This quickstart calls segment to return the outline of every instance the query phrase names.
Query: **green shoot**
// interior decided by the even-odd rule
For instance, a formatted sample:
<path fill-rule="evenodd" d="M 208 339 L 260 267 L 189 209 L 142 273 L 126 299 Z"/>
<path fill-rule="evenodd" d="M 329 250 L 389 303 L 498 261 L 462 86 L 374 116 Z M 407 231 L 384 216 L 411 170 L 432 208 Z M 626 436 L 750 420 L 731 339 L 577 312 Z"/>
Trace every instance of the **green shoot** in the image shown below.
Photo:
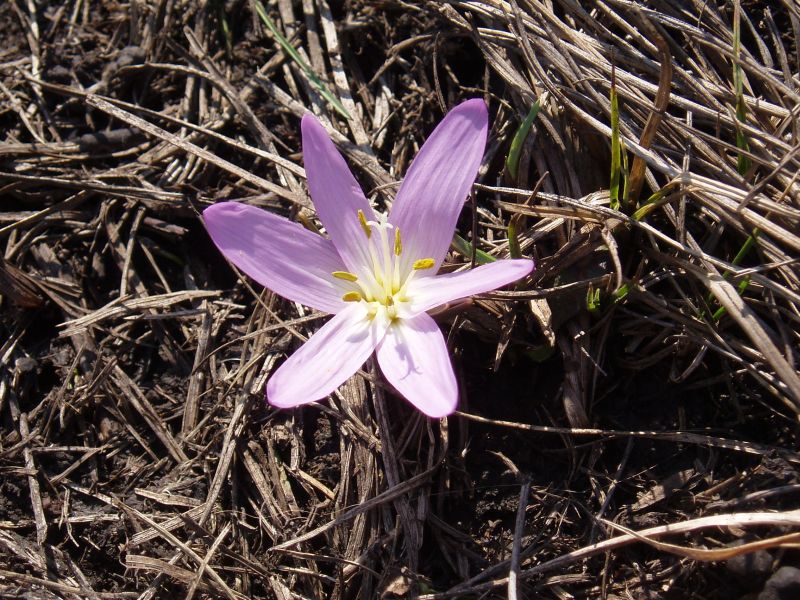
<path fill-rule="evenodd" d="M 609 189 L 610 207 L 615 210 L 621 210 L 621 199 L 625 199 L 625 190 L 627 179 L 627 156 L 620 136 L 619 125 L 619 106 L 614 73 L 612 71 L 612 81 L 610 89 L 611 119 L 611 168 Z"/>
<path fill-rule="evenodd" d="M 671 182 L 666 185 L 651 195 L 631 216 L 631 218 L 637 221 L 641 221 L 649 215 L 654 210 L 662 204 L 665 198 L 677 185 L 675 182 Z"/>
<path fill-rule="evenodd" d="M 306 63 L 297 51 L 286 38 L 278 29 L 267 13 L 260 1 L 256 0 L 254 5 L 259 16 L 283 49 L 289 56 L 301 69 L 306 75 L 312 84 L 327 101 L 345 118 L 350 121 L 351 117 L 340 101 L 324 84 L 313 70 L 310 65 Z"/>
<path fill-rule="evenodd" d="M 514 259 L 521 258 L 522 256 L 521 248 L 519 242 L 518 233 L 522 219 L 522 214 L 515 214 L 510 220 L 507 230 L 508 234 L 509 252 L 511 258 Z"/>
<path fill-rule="evenodd" d="M 597 314 L 600 312 L 602 305 L 602 300 L 601 291 L 598 287 L 597 289 L 590 287 L 587 291 L 586 302 L 586 306 L 588 311 L 593 314 Z"/>
<path fill-rule="evenodd" d="M 746 122 L 747 111 L 744 99 L 743 86 L 743 71 L 739 60 L 740 56 L 740 3 L 735 1 L 734 6 L 733 35 L 733 48 L 734 62 L 733 77 L 736 101 L 736 117 L 738 122 L 742 123 Z M 741 127 L 737 125 L 736 130 L 736 145 L 742 152 L 738 155 L 737 162 L 737 169 L 740 175 L 745 176 L 750 169 L 751 165 L 750 161 L 746 154 L 749 150 L 749 145 L 746 137 Z"/>
<path fill-rule="evenodd" d="M 233 42 L 232 33 L 225 9 L 224 1 L 219 1 L 217 4 L 217 11 L 220 24 L 225 43 L 226 53 L 230 58 L 233 54 Z"/>
<path fill-rule="evenodd" d="M 738 266 L 743 260 L 754 246 L 760 232 L 759 228 L 754 228 L 752 232 L 745 241 L 732 261 L 733 266 Z M 750 277 L 744 277 L 737 287 L 740 297 L 747 290 L 750 281 Z M 713 315 L 713 320 L 718 321 L 726 312 L 725 307 L 720 307 Z M 732 273 L 726 270 L 723 274 L 724 279 L 729 279 Z"/>
<path fill-rule="evenodd" d="M 538 98 L 534 103 L 525 119 L 523 121 L 513 137 L 506 161 L 506 166 L 513 179 L 517 178 L 520 157 L 523 145 L 529 133 L 533 123 L 540 109 L 540 101 Z"/>
<path fill-rule="evenodd" d="M 624 300 L 627 296 L 630 290 L 630 284 L 626 283 L 621 286 L 613 293 L 614 297 L 614 302 L 618 303 Z"/>
<path fill-rule="evenodd" d="M 737 0 L 734 4 L 733 31 L 733 53 L 734 57 L 733 74 L 734 88 L 736 100 L 736 118 L 739 123 L 745 123 L 747 115 L 746 105 L 744 100 L 743 83 L 743 73 L 740 62 L 741 42 L 740 4 Z M 746 137 L 741 127 L 737 123 L 736 132 L 736 146 L 742 151 L 737 158 L 737 171 L 744 178 L 750 170 L 752 164 L 746 154 L 749 150 L 749 145 Z M 732 261 L 732 265 L 738 265 L 754 246 L 760 232 L 758 228 L 754 228 Z M 745 277 L 737 286 L 739 295 L 743 295 L 749 285 L 750 277 Z M 713 320 L 718 321 L 726 312 L 725 307 L 720 307 L 713 315 Z M 731 271 L 725 271 L 722 276 L 727 280 L 731 275 Z"/>
<path fill-rule="evenodd" d="M 451 244 L 452 248 L 465 257 L 471 258 L 473 254 L 473 249 L 472 244 L 457 234 L 454 234 Z M 496 261 L 496 258 L 479 249 L 475 249 L 475 262 L 478 264 L 485 264 Z"/>

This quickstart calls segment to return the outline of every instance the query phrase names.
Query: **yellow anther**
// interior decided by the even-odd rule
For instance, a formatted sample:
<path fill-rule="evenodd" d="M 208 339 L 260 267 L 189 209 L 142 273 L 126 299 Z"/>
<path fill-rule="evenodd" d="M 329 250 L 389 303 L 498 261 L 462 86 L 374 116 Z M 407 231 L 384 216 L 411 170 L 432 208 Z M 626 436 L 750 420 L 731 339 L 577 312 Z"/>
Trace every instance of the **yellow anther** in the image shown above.
<path fill-rule="evenodd" d="M 346 293 L 342 296 L 342 300 L 346 302 L 357 302 L 363 299 L 360 293 L 356 291 L 351 291 Z"/>
<path fill-rule="evenodd" d="M 423 270 L 432 268 L 435 264 L 435 260 L 431 258 L 425 258 L 416 260 L 413 264 L 413 270 Z"/>
<path fill-rule="evenodd" d="M 359 222 L 361 226 L 368 238 L 370 238 L 372 233 L 371 228 L 368 223 L 365 216 L 363 210 L 359 209 L 358 212 L 358 216 Z"/>
<path fill-rule="evenodd" d="M 396 256 L 400 256 L 402 252 L 402 246 L 400 230 L 396 226 L 395 230 L 394 253 Z"/>
<path fill-rule="evenodd" d="M 351 282 L 356 282 L 358 278 L 355 274 L 349 272 L 343 271 L 335 271 L 330 274 L 335 278 Z"/>

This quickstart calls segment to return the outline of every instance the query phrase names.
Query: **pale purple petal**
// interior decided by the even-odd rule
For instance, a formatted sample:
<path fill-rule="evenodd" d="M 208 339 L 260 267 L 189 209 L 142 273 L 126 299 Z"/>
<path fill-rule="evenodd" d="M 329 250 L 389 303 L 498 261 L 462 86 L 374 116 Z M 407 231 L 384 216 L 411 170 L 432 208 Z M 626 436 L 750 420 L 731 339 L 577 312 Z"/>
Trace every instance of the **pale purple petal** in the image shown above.
<path fill-rule="evenodd" d="M 480 266 L 471 270 L 412 280 L 409 285 L 408 295 L 411 300 L 410 310 L 415 313 L 422 312 L 451 301 L 469 297 L 473 295 L 493 290 L 523 277 L 530 273 L 534 266 L 533 261 L 525 259 L 516 259 L 512 260 L 502 260 Z"/>
<path fill-rule="evenodd" d="M 485 148 L 488 126 L 487 107 L 482 99 L 473 99 L 459 104 L 447 114 L 424 144 L 409 169 L 398 192 L 388 220 L 401 230 L 404 248 L 408 248 L 409 252 L 403 254 L 406 263 L 423 258 L 434 258 L 436 267 L 428 273 L 434 273 L 443 260 L 451 242 L 458 217 L 477 174 Z"/>
<path fill-rule="evenodd" d="M 331 272 L 344 270 L 344 265 L 331 241 L 307 230 L 298 224 L 259 208 L 234 202 L 222 202 L 207 208 L 203 213 L 203 220 L 213 241 L 226 258 L 245 273 L 264 286 L 286 298 L 325 312 L 336 313 L 345 305 L 341 297 L 344 292 L 342 283 L 332 277 Z"/>
<path fill-rule="evenodd" d="M 362 210 L 367 220 L 376 220 L 376 216 L 342 156 L 334 145 L 325 129 L 313 115 L 305 114 L 301 123 L 303 156 L 310 194 L 320 220 L 324 226 L 342 258 L 350 271 L 356 273 L 370 261 L 364 252 L 366 237 L 358 218 L 358 211 Z"/>
<path fill-rule="evenodd" d="M 288 408 L 319 400 L 330 394 L 355 373 L 370 355 L 384 336 L 388 323 L 378 318 L 368 318 L 365 307 L 358 303 L 349 305 L 330 320 L 280 366 L 267 382 L 266 394 L 268 402 L 277 407 Z"/>
<path fill-rule="evenodd" d="M 458 387 L 443 335 L 432 318 L 424 313 L 408 319 L 399 319 L 390 326 L 383 340 L 377 347 L 377 357 L 382 372 L 395 389 L 417 408 L 430 417 L 439 418 L 454 412 L 458 398 Z"/>

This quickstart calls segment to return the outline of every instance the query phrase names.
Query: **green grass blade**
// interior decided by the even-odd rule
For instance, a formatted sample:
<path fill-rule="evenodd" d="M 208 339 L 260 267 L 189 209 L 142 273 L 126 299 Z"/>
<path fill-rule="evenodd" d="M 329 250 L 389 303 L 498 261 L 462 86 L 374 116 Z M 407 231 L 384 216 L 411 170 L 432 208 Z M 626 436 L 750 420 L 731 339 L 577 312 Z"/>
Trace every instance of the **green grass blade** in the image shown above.
<path fill-rule="evenodd" d="M 516 132 L 512 140 L 508 155 L 506 159 L 506 167 L 513 178 L 516 179 L 523 145 L 537 116 L 540 109 L 540 101 L 538 98 L 534 103 L 526 117 Z"/>
<path fill-rule="evenodd" d="M 739 295 L 742 296 L 745 292 L 749 286 L 750 280 L 750 276 L 746 277 L 738 284 L 737 289 Z M 722 317 L 727 312 L 725 307 L 721 307 L 715 311 L 712 317 L 713 317 L 714 321 L 719 321 Z"/>
<path fill-rule="evenodd" d="M 744 259 L 754 246 L 757 239 L 760 234 L 759 228 L 754 228 L 752 232 L 745 241 L 731 262 L 734 266 L 738 266 Z M 738 291 L 740 296 L 744 294 L 748 287 L 750 282 L 750 277 L 746 277 L 738 284 Z M 720 307 L 713 315 L 713 320 L 719 320 L 726 312 L 725 307 Z M 722 275 L 724 279 L 729 279 L 732 274 L 731 271 L 726 270 Z M 713 297 L 709 295 L 709 302 L 713 301 Z"/>
<path fill-rule="evenodd" d="M 744 99 L 743 84 L 743 71 L 739 60 L 741 51 L 741 33 L 740 2 L 734 2 L 733 28 L 733 79 L 736 102 L 736 118 L 739 123 L 746 123 L 747 111 Z M 736 130 L 736 147 L 742 151 L 737 158 L 737 172 L 744 177 L 749 171 L 751 167 L 751 161 L 746 155 L 749 150 L 749 145 L 746 137 L 741 127 L 737 125 Z M 760 232 L 758 228 L 754 228 L 732 261 L 732 265 L 739 265 L 754 246 Z M 737 287 L 740 296 L 744 294 L 750 284 L 750 277 L 745 277 Z M 721 307 L 713 313 L 713 320 L 718 321 L 726 312 L 725 307 Z M 725 271 L 722 276 L 727 280 L 731 275 L 731 271 Z"/>
<path fill-rule="evenodd" d="M 760 234 L 760 230 L 758 228 L 754 228 L 752 232 L 745 241 L 741 248 L 737 254 L 734 258 L 732 262 L 733 265 L 739 265 L 753 247 L 757 239 Z"/>
<path fill-rule="evenodd" d="M 509 251 L 510 257 L 513 259 L 517 259 L 522 257 L 521 249 L 518 238 L 518 232 L 520 224 L 522 220 L 522 215 L 517 214 L 511 218 L 507 229 L 508 233 Z"/>
<path fill-rule="evenodd" d="M 612 77 L 612 84 L 610 90 L 611 118 L 611 165 L 609 191 L 610 201 L 610 207 L 615 210 L 620 210 L 620 197 L 621 163 L 622 146 L 620 142 L 619 125 L 619 113 L 618 100 L 615 84 Z"/>
<path fill-rule="evenodd" d="M 591 287 L 587 290 L 586 301 L 586 307 L 589 312 L 596 315 L 596 314 L 600 313 L 602 306 L 602 297 L 601 290 Z"/>
<path fill-rule="evenodd" d="M 351 117 L 340 101 L 324 84 L 310 66 L 303 59 L 297 51 L 289 42 L 278 29 L 272 20 L 267 14 L 261 2 L 257 0 L 254 3 L 256 11 L 263 22 L 273 35 L 283 49 L 289 56 L 303 71 L 320 94 L 345 118 L 350 121 Z"/>
<path fill-rule="evenodd" d="M 650 213 L 661 205 L 664 198 L 673 191 L 677 184 L 674 181 L 669 183 L 651 195 L 631 216 L 631 218 L 637 221 L 641 221 L 649 215 Z"/>
<path fill-rule="evenodd" d="M 472 244 L 457 234 L 454 234 L 451 244 L 451 247 L 465 257 L 469 259 L 472 257 L 473 251 Z M 485 264 L 496 261 L 496 258 L 479 249 L 475 249 L 475 262 L 479 264 Z"/>
<path fill-rule="evenodd" d="M 225 44 L 226 52 L 228 57 L 232 57 L 233 51 L 233 42 L 232 33 L 225 9 L 224 1 L 218 0 L 216 8 Z"/>
<path fill-rule="evenodd" d="M 628 198 L 629 188 L 628 183 L 630 170 L 629 168 L 628 155 L 624 141 L 621 137 L 619 141 L 620 146 L 621 160 L 621 178 L 622 182 L 621 186 L 620 195 L 622 208 L 626 213 L 630 211 L 631 207 L 635 207 L 636 203 L 635 199 L 631 202 Z"/>
<path fill-rule="evenodd" d="M 741 65 L 739 61 L 740 55 L 740 6 L 739 2 L 735 2 L 734 9 L 733 32 L 733 44 L 734 66 L 733 72 L 734 88 L 736 100 L 736 118 L 741 123 L 746 123 L 747 113 L 743 90 L 743 73 Z M 750 170 L 751 162 L 745 153 L 749 151 L 749 145 L 746 137 L 740 126 L 736 126 L 736 147 L 743 151 L 737 156 L 737 170 L 743 177 Z"/>

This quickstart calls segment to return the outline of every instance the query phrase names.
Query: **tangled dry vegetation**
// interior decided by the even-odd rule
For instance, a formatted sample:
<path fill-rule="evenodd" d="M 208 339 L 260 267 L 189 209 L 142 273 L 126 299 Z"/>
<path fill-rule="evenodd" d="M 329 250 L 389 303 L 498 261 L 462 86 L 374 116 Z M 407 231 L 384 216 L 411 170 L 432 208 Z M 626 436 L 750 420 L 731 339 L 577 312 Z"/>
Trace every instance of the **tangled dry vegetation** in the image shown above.
<path fill-rule="evenodd" d="M 0 3 L 0 195 L 2 369 L 0 375 L 0 595 L 30 598 L 267 598 L 734 597 L 761 591 L 771 574 L 797 560 L 789 548 L 800 524 L 797 434 L 800 392 L 798 373 L 800 168 L 800 13 L 792 0 L 732 3 L 653 1 L 644 8 L 627 1 L 269 1 L 262 19 L 253 0 L 11 1 Z M 310 224 L 315 218 L 305 191 L 298 122 L 306 110 L 321 116 L 377 206 L 386 207 L 419 144 L 451 105 L 476 95 L 487 99 L 493 124 L 484 165 L 462 218 L 448 269 L 517 252 L 536 258 L 537 272 L 524 282 L 437 317 L 448 337 L 462 392 L 459 414 L 437 423 L 422 417 L 387 390 L 369 363 L 328 401 L 293 411 L 270 410 L 263 401 L 264 382 L 278 363 L 319 326 L 321 317 L 257 287 L 222 261 L 203 230 L 197 211 L 218 200 L 241 200 Z M 611 199 L 609 173 L 619 157 L 626 190 Z M 622 153 L 612 132 L 611 82 L 616 90 Z M 537 101 L 531 133 L 512 142 Z"/>

